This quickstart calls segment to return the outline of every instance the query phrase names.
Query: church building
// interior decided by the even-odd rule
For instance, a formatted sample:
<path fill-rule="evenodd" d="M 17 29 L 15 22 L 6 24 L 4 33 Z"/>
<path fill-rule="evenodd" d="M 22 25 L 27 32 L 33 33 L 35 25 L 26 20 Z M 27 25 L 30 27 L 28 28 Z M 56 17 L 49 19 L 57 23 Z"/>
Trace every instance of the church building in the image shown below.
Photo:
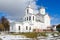
<path fill-rule="evenodd" d="M 50 23 L 50 18 L 48 14 L 46 12 L 44 7 L 40 7 L 40 8 L 39 12 L 35 14 L 33 8 L 31 8 L 30 4 L 27 8 L 26 6 L 25 13 L 25 14 L 23 18 L 23 22 L 13 22 L 9 25 L 11 25 L 10 28 L 10 32 L 40 32 L 48 28 L 48 26 L 49 28 L 51 24 Z"/>

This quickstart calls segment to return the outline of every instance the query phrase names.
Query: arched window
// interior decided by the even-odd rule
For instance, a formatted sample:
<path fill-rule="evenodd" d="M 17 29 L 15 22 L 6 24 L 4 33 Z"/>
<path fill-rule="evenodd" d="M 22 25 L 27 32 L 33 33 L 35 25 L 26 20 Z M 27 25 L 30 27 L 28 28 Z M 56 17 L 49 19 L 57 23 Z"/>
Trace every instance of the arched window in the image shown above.
<path fill-rule="evenodd" d="M 31 16 L 29 16 L 29 22 L 31 20 Z"/>
<path fill-rule="evenodd" d="M 34 20 L 34 15 L 33 17 L 33 22 Z"/>
<path fill-rule="evenodd" d="M 20 31 L 20 27 L 19 25 L 19 29 Z"/>
<path fill-rule="evenodd" d="M 26 22 L 26 17 L 25 20 Z"/>
<path fill-rule="evenodd" d="M 31 30 L 31 27 L 28 29 Z"/>
<path fill-rule="evenodd" d="M 28 30 L 28 26 L 26 26 L 26 30 Z"/>
<path fill-rule="evenodd" d="M 28 22 L 28 18 L 27 16 L 27 20 Z"/>
<path fill-rule="evenodd" d="M 28 8 L 27 10 L 27 15 L 28 13 Z"/>

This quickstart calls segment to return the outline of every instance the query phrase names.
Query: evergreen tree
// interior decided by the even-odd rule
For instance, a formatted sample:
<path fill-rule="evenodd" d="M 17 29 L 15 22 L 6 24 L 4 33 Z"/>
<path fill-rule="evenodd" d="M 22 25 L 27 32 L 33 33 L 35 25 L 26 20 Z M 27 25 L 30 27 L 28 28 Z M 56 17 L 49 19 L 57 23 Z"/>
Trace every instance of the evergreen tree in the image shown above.
<path fill-rule="evenodd" d="M 60 32 L 60 24 L 56 26 L 56 30 L 59 32 Z"/>

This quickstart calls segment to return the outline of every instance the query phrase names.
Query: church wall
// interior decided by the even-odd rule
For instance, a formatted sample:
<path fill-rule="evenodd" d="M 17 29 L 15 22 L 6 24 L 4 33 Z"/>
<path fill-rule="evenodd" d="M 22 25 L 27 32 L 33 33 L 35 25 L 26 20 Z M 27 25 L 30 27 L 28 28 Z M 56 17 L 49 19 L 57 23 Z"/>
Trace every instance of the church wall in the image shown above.
<path fill-rule="evenodd" d="M 44 22 L 46 26 L 50 26 L 50 19 L 48 15 L 45 15 L 44 18 Z"/>
<path fill-rule="evenodd" d="M 32 28 L 29 24 L 30 23 L 24 23 L 23 27 L 24 25 L 24 32 L 31 32 Z M 27 30 L 26 28 L 27 26 Z M 31 28 L 31 29 L 30 30 L 30 28 Z"/>
<path fill-rule="evenodd" d="M 10 23 L 10 32 L 15 32 L 15 27 L 14 29 L 15 25 L 15 22 L 11 22 L 13 23 Z"/>
<path fill-rule="evenodd" d="M 46 29 L 46 28 L 45 24 L 40 22 L 36 22 L 34 26 L 35 26 L 39 29 Z"/>
<path fill-rule="evenodd" d="M 32 13 L 33 15 L 33 11 L 30 7 L 29 9 L 29 13 Z"/>
<path fill-rule="evenodd" d="M 15 23 L 11 28 L 10 26 L 10 32 L 23 32 L 23 25 L 19 23 Z"/>

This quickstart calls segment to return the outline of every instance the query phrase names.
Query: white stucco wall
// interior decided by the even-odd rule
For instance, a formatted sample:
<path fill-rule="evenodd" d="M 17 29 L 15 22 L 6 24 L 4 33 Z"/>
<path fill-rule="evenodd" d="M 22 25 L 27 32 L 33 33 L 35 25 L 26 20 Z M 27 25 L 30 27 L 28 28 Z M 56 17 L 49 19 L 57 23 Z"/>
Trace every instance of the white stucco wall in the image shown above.
<path fill-rule="evenodd" d="M 48 14 L 44 14 L 46 13 L 44 8 L 41 8 L 38 15 L 36 14 L 32 14 L 34 13 L 32 8 L 29 8 L 32 6 L 28 6 L 30 7 L 26 8 L 25 12 L 25 16 L 23 18 L 24 21 L 22 23 L 20 22 L 11 23 L 14 25 L 11 25 L 10 30 L 12 32 L 33 32 L 33 29 L 47 29 L 48 26 L 50 26 L 50 18 Z M 28 21 L 27 19 L 25 21 L 25 17 L 26 18 L 28 17 Z M 29 20 L 29 15 L 31 18 L 31 20 Z M 26 25 L 28 29 L 26 30 Z M 31 28 L 31 30 L 29 30 L 30 26 Z M 34 15 L 34 19 L 33 21 L 33 17 Z M 19 27 L 20 25 L 20 29 L 19 31 Z M 38 21 L 35 20 L 39 19 L 38 20 Z M 28 14 L 27 12 L 28 9 Z M 36 17 L 36 15 L 37 15 L 37 16 Z"/>

